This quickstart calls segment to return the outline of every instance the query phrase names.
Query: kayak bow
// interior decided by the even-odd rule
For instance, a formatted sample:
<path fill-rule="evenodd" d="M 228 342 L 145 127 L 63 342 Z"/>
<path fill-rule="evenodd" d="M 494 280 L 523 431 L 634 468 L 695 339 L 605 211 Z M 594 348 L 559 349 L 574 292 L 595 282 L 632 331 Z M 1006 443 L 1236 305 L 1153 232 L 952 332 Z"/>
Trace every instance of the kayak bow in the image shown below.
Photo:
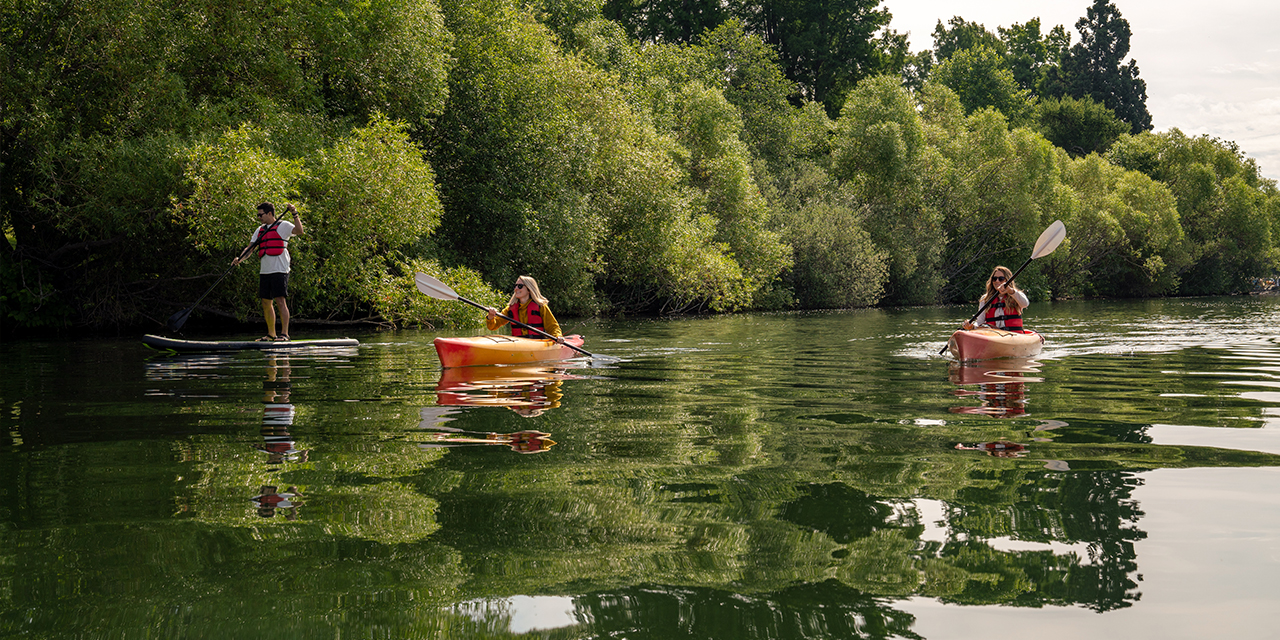
<path fill-rule="evenodd" d="M 997 358 L 1024 358 L 1036 355 L 1042 350 L 1044 339 L 1041 335 L 1032 331 L 1021 333 L 1000 330 L 988 327 L 980 327 L 972 330 L 958 330 L 953 333 L 948 343 L 948 347 L 952 355 L 960 361 L 977 360 L 985 360 Z"/>

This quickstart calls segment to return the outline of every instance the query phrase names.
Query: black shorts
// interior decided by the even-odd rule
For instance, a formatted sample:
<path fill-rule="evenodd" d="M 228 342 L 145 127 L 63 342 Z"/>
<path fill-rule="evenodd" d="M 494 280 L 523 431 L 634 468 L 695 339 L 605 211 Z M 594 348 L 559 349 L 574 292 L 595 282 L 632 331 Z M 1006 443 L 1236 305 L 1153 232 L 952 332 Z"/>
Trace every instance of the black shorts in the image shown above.
<path fill-rule="evenodd" d="M 288 273 L 270 273 L 268 274 L 260 274 L 259 293 L 259 299 L 271 299 L 287 297 Z"/>

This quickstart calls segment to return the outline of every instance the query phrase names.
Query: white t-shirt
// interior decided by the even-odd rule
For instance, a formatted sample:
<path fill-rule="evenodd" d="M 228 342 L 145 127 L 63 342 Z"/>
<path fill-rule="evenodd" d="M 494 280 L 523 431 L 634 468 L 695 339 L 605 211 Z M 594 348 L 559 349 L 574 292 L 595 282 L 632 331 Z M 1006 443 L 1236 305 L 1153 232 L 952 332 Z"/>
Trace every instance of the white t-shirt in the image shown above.
<path fill-rule="evenodd" d="M 294 227 L 293 223 L 281 220 L 275 230 L 285 242 L 285 250 L 279 255 L 261 255 L 260 274 L 279 273 L 289 273 L 291 261 L 287 246 Z M 251 244 L 257 240 L 259 233 L 263 231 L 264 226 L 260 226 L 252 233 L 250 240 Z M 258 251 L 261 247 L 255 247 L 253 251 Z"/>

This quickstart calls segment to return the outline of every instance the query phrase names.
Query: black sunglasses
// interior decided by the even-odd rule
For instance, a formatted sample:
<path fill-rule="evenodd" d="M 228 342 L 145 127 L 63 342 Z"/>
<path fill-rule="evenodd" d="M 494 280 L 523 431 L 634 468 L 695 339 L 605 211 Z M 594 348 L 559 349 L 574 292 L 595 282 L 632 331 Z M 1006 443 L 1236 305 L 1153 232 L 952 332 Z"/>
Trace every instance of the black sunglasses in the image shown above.
<path fill-rule="evenodd" d="M 525 288 L 525 284 L 523 283 L 517 283 L 513 286 L 516 288 Z"/>
<path fill-rule="evenodd" d="M 1006 277 L 1002 276 L 994 276 L 993 275 L 992 280 L 993 281 L 1001 282 L 1006 281 Z"/>

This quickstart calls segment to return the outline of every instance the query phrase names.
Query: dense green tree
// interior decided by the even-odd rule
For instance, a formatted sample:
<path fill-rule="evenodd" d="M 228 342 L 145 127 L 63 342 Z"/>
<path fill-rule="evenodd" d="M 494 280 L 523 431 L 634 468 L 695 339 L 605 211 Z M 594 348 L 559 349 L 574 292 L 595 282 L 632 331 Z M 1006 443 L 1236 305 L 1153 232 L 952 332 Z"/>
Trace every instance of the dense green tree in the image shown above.
<path fill-rule="evenodd" d="M 1041 137 L 1026 128 L 1009 129 L 1006 119 L 998 112 L 987 108 L 966 116 L 956 94 L 939 83 L 929 83 L 920 99 L 927 141 L 940 157 L 926 184 L 926 200 L 942 214 L 947 253 L 939 266 L 946 284 L 938 297 L 950 301 L 976 301 L 986 274 L 998 263 L 1013 268 L 1056 212 L 1054 194 L 1059 178 L 1053 147 Z M 1020 276 L 1021 286 L 1034 293 L 1040 288 L 1039 271 L 1033 268 Z"/>
<path fill-rule="evenodd" d="M 942 282 L 939 268 L 943 246 L 940 213 L 925 200 L 924 182 L 935 168 L 937 154 L 928 147 L 921 117 L 914 102 L 895 76 L 879 76 L 863 82 L 850 96 L 841 113 L 832 145 L 833 160 L 832 175 L 846 185 L 867 208 L 865 227 L 876 245 L 889 253 L 889 278 L 886 285 L 886 299 L 899 303 L 927 303 L 935 301 Z"/>
<path fill-rule="evenodd" d="M 1276 245 L 1280 207 L 1280 196 L 1273 181 L 1262 178 L 1255 161 L 1245 158 L 1236 145 L 1206 136 L 1189 137 L 1176 128 L 1168 132 L 1122 137 L 1106 156 L 1120 166 L 1139 171 L 1168 186 L 1176 199 L 1178 213 L 1189 244 L 1190 262 L 1181 273 L 1180 293 L 1194 295 L 1248 290 L 1252 278 L 1273 273 L 1280 268 Z"/>
<path fill-rule="evenodd" d="M 1178 285 L 1178 275 L 1189 261 L 1184 234 L 1173 195 L 1166 186 L 1138 172 L 1125 169 L 1093 154 L 1079 160 L 1063 160 L 1063 183 L 1071 189 L 1072 205 L 1062 219 L 1070 231 L 1068 251 L 1048 257 L 1045 265 L 1055 292 L 1076 291 L 1087 294 L 1117 291 L 1130 296 L 1148 296 L 1172 293 Z"/>
<path fill-rule="evenodd" d="M 906 36 L 885 30 L 891 19 L 890 11 L 878 7 L 880 0 L 762 0 L 745 4 L 739 12 L 749 31 L 761 35 L 767 43 L 775 47 L 786 76 L 798 85 L 803 98 L 824 103 L 831 115 L 838 114 L 846 96 L 862 79 L 885 73 L 898 73 L 905 64 L 908 53 Z"/>
<path fill-rule="evenodd" d="M 796 86 L 782 72 L 776 51 L 758 36 L 746 32 L 741 21 L 731 19 L 703 35 L 690 53 L 691 61 L 705 71 L 698 76 L 716 89 L 738 110 L 744 125 L 742 135 L 754 155 L 775 166 L 790 154 L 789 141 L 795 109 L 788 100 L 796 93 Z"/>
<path fill-rule="evenodd" d="M 100 326 L 166 318 L 182 301 L 193 299 L 230 260 L 186 245 L 185 228 L 169 224 L 170 201 L 184 196 L 182 157 L 188 148 L 249 122 L 266 128 L 266 135 L 280 134 L 274 149 L 288 163 L 380 113 L 415 124 L 425 123 L 444 106 L 450 37 L 433 1 L 413 0 L 354 6 L 319 1 L 290 9 L 278 3 L 229 3 L 195 6 L 175 0 L 156 0 L 128 5 L 81 0 L 64 4 L 3 5 L 4 113 L 0 126 L 0 214 L 10 242 L 3 243 L 4 289 L 25 300 L 9 314 L 47 322 L 84 322 Z M 239 205 L 247 210 L 264 195 L 247 196 Z"/>
<path fill-rule="evenodd" d="M 473 265 L 495 281 L 503 283 L 521 272 L 537 275 L 567 312 L 589 312 L 607 306 L 620 310 L 668 311 L 703 306 L 719 310 L 743 306 L 785 266 L 785 249 L 765 226 L 767 213 L 752 178 L 738 110 L 699 80 L 707 67 L 689 63 L 698 56 L 688 46 L 656 45 L 641 52 L 609 43 L 607 30 L 595 30 L 583 50 L 603 53 L 622 83 L 558 49 L 545 28 L 523 19 L 514 6 L 457 1 L 445 9 L 460 44 L 456 49 L 459 70 L 433 146 L 446 203 L 442 240 L 451 261 Z"/>
<path fill-rule="evenodd" d="M 875 245 L 865 227 L 869 212 L 849 190 L 840 188 L 822 167 L 810 162 L 802 165 L 794 175 L 779 216 L 787 241 L 793 249 L 793 266 L 785 275 L 785 281 L 800 308 L 811 309 L 844 308 L 875 305 L 882 298 L 888 277 L 888 253 Z"/>
<path fill-rule="evenodd" d="M 1131 28 L 1114 4 L 1108 0 L 1095 0 L 1075 26 L 1081 35 L 1081 41 L 1070 48 L 1059 67 L 1048 69 L 1041 90 L 1042 95 L 1056 97 L 1090 98 L 1107 106 L 1121 119 L 1129 124 L 1132 134 L 1152 129 L 1151 117 L 1146 107 L 1146 82 L 1140 78 L 1136 60 L 1125 62 L 1130 46 Z"/>
<path fill-rule="evenodd" d="M 936 62 L 940 63 L 946 61 L 959 52 L 983 46 L 1003 55 L 1007 52 L 1005 42 L 988 30 L 981 24 L 967 21 L 959 16 L 953 16 L 945 25 L 939 19 L 932 35 L 934 44 L 933 55 Z"/>
<path fill-rule="evenodd" d="M 621 24 L 631 37 L 645 43 L 690 43 L 705 31 L 716 28 L 729 16 L 726 4 L 719 0 L 604 0 L 602 12 L 605 17 Z"/>
<path fill-rule="evenodd" d="M 736 108 L 729 104 L 722 93 L 705 88 L 697 82 L 686 86 L 681 98 L 678 119 L 681 143 L 689 150 L 689 173 L 692 185 L 700 191 L 707 211 L 716 221 L 715 240 L 724 244 L 741 268 L 749 291 L 755 291 L 770 283 L 777 274 L 788 265 L 789 250 L 768 227 L 768 209 L 751 173 L 748 151 L 741 138 L 742 123 Z M 749 300 L 734 303 L 745 306 Z"/>
<path fill-rule="evenodd" d="M 526 9 L 540 22 L 550 29 L 567 49 L 575 49 L 581 44 L 577 31 L 580 26 L 602 19 L 605 0 L 525 0 Z"/>
<path fill-rule="evenodd" d="M 1128 124 L 1118 118 L 1109 108 L 1088 98 L 1078 99 L 1065 97 L 1043 99 L 1035 105 L 1035 118 L 1037 129 L 1049 140 L 1075 157 L 1081 157 L 1090 153 L 1105 153 L 1120 136 L 1128 132 L 1130 128 Z"/>
<path fill-rule="evenodd" d="M 1003 27 L 998 28 L 999 35 L 1006 48 L 1005 53 L 1006 62 L 1020 86 L 1036 96 L 1044 74 L 1049 67 L 1058 65 L 1070 46 L 1070 36 L 1062 25 L 1055 26 L 1046 34 L 1041 34 L 1041 22 L 1039 18 L 1035 18 L 1023 24 L 1014 24 L 1007 28 Z"/>
<path fill-rule="evenodd" d="M 185 174 L 189 195 L 176 204 L 173 221 L 187 230 L 190 246 L 211 256 L 233 255 L 247 243 L 252 228 L 244 203 L 262 200 L 299 202 L 308 233 L 291 242 L 293 295 L 290 301 L 295 310 L 313 318 L 344 319 L 355 309 L 372 312 L 386 322 L 422 322 L 429 318 L 455 317 L 446 308 L 442 316 L 438 305 L 406 305 L 403 300 L 412 289 L 412 269 L 406 267 L 417 247 L 440 225 L 441 211 L 432 171 L 423 158 L 422 150 L 408 138 L 407 127 L 376 116 L 368 127 L 360 128 L 305 156 L 292 159 L 281 156 L 269 132 L 284 139 L 290 131 L 279 123 L 269 130 L 248 125 L 229 131 L 217 140 L 196 145 L 185 156 Z M 256 273 L 246 266 L 225 293 L 246 316 L 254 312 L 258 302 L 243 292 L 251 290 Z M 435 272 L 439 269 L 426 263 L 416 263 L 420 270 Z M 293 124 L 302 128 L 310 124 L 304 120 Z M 460 281 L 468 277 L 456 272 Z"/>
<path fill-rule="evenodd" d="M 1028 91 L 1020 87 L 999 52 L 983 45 L 961 50 L 946 59 L 934 69 L 929 81 L 939 83 L 948 87 L 957 94 L 967 114 L 985 108 L 992 108 L 1000 112 L 1016 127 L 1029 119 L 1033 104 Z"/>

